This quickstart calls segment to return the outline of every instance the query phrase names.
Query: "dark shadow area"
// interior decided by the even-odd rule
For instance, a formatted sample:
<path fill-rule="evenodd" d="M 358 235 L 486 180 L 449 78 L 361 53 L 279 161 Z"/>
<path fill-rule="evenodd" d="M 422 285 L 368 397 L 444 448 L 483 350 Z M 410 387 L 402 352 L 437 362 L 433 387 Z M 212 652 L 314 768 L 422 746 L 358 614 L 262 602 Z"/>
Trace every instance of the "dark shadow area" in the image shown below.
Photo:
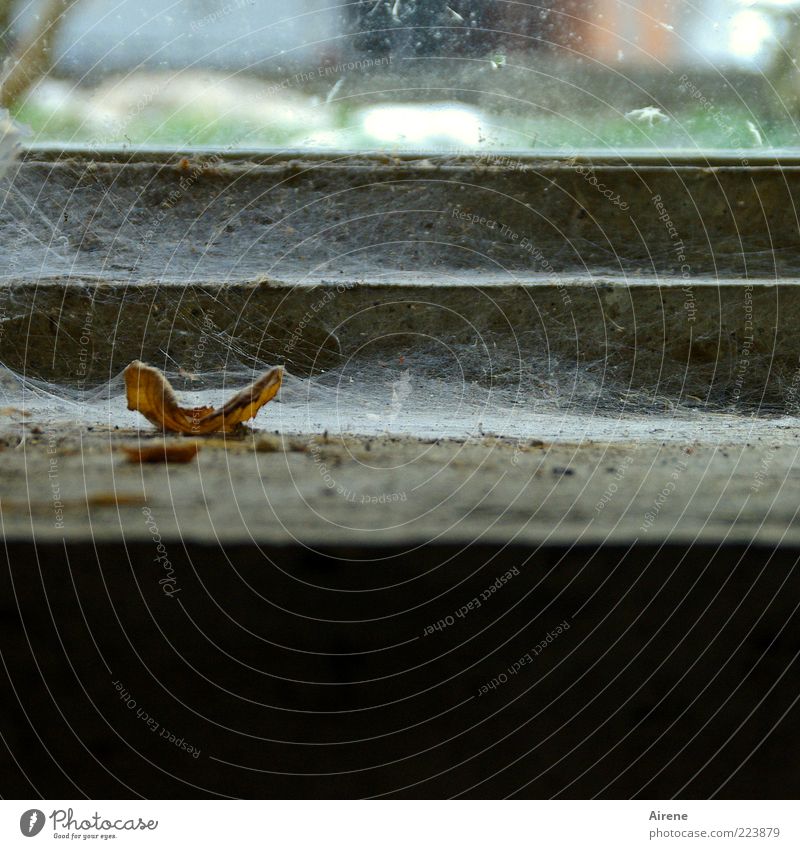
<path fill-rule="evenodd" d="M 514 794 L 524 797 L 796 798 L 800 786 L 794 742 L 798 734 L 798 552 L 739 547 L 523 548 L 478 546 L 312 552 L 298 548 L 210 547 L 172 543 L 160 563 L 154 545 L 80 546 L 8 544 L 2 578 L 0 628 L 2 672 L 0 791 L 4 797 L 94 798 L 226 796 L 245 797 L 497 797 Z"/>

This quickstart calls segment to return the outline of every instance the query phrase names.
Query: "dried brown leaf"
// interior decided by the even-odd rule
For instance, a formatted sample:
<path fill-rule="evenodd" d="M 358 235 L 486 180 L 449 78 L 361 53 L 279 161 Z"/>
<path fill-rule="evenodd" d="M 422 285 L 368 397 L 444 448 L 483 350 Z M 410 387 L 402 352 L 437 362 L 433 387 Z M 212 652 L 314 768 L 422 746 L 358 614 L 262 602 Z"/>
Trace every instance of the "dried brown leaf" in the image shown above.
<path fill-rule="evenodd" d="M 7 406 L 0 408 L 0 415 L 7 416 L 13 418 L 24 418 L 29 416 L 31 414 L 28 412 L 15 407 Z"/>
<path fill-rule="evenodd" d="M 128 409 L 138 411 L 152 423 L 163 430 L 195 435 L 219 432 L 230 433 L 255 416 L 260 408 L 274 398 L 281 386 L 283 367 L 272 368 L 253 383 L 232 397 L 228 402 L 218 409 L 209 407 L 187 408 L 180 407 L 172 387 L 160 371 L 139 361 L 134 361 L 125 369 L 125 375 Z"/>

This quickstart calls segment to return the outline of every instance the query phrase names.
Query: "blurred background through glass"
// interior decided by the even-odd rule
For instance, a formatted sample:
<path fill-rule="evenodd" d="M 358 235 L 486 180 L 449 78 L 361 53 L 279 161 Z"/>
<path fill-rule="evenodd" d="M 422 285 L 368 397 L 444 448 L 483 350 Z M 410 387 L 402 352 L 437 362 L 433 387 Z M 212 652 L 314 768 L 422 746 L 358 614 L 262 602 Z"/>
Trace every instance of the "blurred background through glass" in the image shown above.
<path fill-rule="evenodd" d="M 338 5 L 320 0 L 181 0 L 171 3 L 160 0 L 0 0 L 0 42 L 4 55 L 0 100 L 32 132 L 26 141 L 104 146 L 251 149 L 430 151 L 461 153 L 508 150 L 566 156 L 587 151 L 617 152 L 678 150 L 735 152 L 744 162 L 753 152 L 800 149 L 797 119 L 800 106 L 798 3 L 778 0 L 631 0 L 555 0 L 539 3 L 522 0 L 363 0 Z"/>

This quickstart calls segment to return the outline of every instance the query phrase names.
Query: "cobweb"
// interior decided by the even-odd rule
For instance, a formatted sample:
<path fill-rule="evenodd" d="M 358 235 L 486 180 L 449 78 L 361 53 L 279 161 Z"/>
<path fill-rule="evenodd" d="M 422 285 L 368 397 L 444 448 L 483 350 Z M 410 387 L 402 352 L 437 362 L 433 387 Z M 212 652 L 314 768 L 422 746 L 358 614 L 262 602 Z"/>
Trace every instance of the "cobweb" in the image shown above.
<path fill-rule="evenodd" d="M 655 362 L 653 386 L 636 383 L 607 357 L 564 354 L 576 345 L 568 307 L 557 325 L 530 328 L 509 313 L 499 325 L 496 316 L 465 310 L 463 327 L 435 320 L 443 305 L 418 304 L 433 315 L 421 331 L 378 332 L 361 347 L 345 337 L 351 318 L 338 303 L 319 312 L 313 334 L 301 333 L 297 344 L 288 345 L 297 317 L 260 313 L 248 293 L 229 294 L 258 268 L 301 289 L 313 278 L 364 281 L 358 274 L 369 268 L 372 283 L 420 278 L 418 267 L 433 267 L 437 282 L 477 288 L 486 269 L 437 266 L 436 239 L 411 239 L 393 246 L 391 271 L 370 265 L 371 246 L 408 211 L 402 208 L 371 224 L 357 221 L 347 243 L 363 241 L 362 252 L 339 251 L 336 228 L 304 231 L 303 212 L 276 220 L 273 208 L 284 202 L 277 190 L 259 204 L 247 198 L 248 187 L 237 177 L 236 196 L 229 196 L 230 174 L 217 185 L 212 170 L 204 172 L 209 183 L 192 183 L 192 211 L 182 217 L 163 186 L 142 185 L 140 168 L 133 162 L 101 178 L 86 162 L 45 177 L 48 205 L 41 204 L 43 163 L 4 182 L 3 233 L 9 245 L 25 244 L 24 254 L 9 250 L 2 259 L 5 279 L 35 281 L 36 297 L 49 286 L 65 290 L 47 332 L 56 337 L 50 361 L 34 363 L 29 356 L 39 337 L 9 339 L 26 327 L 33 308 L 7 287 L 7 301 L 0 306 L 0 327 L 17 351 L 0 369 L 0 404 L 45 427 L 130 429 L 146 426 L 139 414 L 127 410 L 122 372 L 130 359 L 140 358 L 163 370 L 187 406 L 217 406 L 268 368 L 280 363 L 286 370 L 282 392 L 252 423 L 258 429 L 296 432 L 411 433 L 433 438 L 496 435 L 532 439 L 544 432 L 578 438 L 601 419 L 609 433 L 651 416 L 689 421 L 710 410 L 733 417 L 794 412 L 796 396 L 793 378 L 774 372 L 770 377 L 785 402 L 767 406 L 759 388 L 723 374 L 715 394 L 695 395 L 685 387 L 689 368 L 664 377 Z M 75 370 L 82 310 L 117 314 L 116 322 L 92 331 L 87 372 Z M 145 350 L 150 331 L 130 310 L 149 313 L 148 299 L 172 310 L 160 343 Z M 8 120 L 0 145 L 0 164 L 9 168 L 19 140 Z M 644 339 L 663 333 L 656 320 L 638 319 L 637 334 Z M 71 369 L 60 368 L 67 348 L 73 360 Z M 510 271 L 496 283 L 519 283 Z M 628 359 L 642 361 L 645 351 L 631 350 Z M 228 296 L 226 303 L 209 291 L 216 286 Z M 210 324 L 202 317 L 211 307 L 218 312 Z M 271 234 L 263 244 L 253 234 Z"/>
<path fill-rule="evenodd" d="M 454 340 L 446 340 L 447 357 L 434 350 L 390 353 L 358 359 L 342 357 L 337 365 L 316 371 L 306 364 L 287 363 L 279 397 L 261 410 L 248 429 L 258 432 L 309 434 L 411 435 L 428 439 L 480 439 L 494 435 L 514 439 L 562 439 L 579 442 L 589 438 L 626 439 L 645 428 L 667 440 L 684 440 L 707 411 L 707 405 L 683 403 L 666 395 L 656 396 L 621 386 L 593 367 L 555 362 L 553 357 L 542 363 L 521 362 L 505 352 L 466 350 Z M 122 371 L 92 386 L 52 382 L 24 376 L 6 367 L 0 369 L 0 403 L 11 420 L 65 433 L 73 430 L 154 431 L 139 413 L 127 409 Z M 219 351 L 226 350 L 224 360 L 215 368 L 191 371 L 164 352 L 159 363 L 185 406 L 219 406 L 275 362 L 261 345 L 256 351 L 220 332 L 213 337 Z M 715 412 L 715 427 L 723 428 L 753 415 L 733 410 Z"/>

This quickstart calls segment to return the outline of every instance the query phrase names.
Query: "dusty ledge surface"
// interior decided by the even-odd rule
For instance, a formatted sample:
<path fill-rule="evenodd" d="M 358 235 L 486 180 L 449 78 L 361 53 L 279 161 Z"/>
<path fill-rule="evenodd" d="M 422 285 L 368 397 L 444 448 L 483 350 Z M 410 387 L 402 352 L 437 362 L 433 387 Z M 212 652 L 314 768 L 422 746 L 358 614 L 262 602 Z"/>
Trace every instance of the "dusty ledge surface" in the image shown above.
<path fill-rule="evenodd" d="M 632 422 L 612 440 L 511 439 L 488 435 L 466 439 L 421 439 L 403 435 L 284 434 L 263 430 L 235 439 L 201 439 L 198 457 L 188 464 L 142 465 L 125 460 L 122 445 L 149 444 L 161 438 L 149 431 L 105 428 L 37 432 L 34 424 L 6 427 L 0 459 L 0 513 L 5 540 L 155 542 L 201 542 L 287 544 L 309 547 L 402 545 L 410 547 L 436 543 L 588 544 L 738 542 L 800 544 L 800 527 L 796 519 L 800 495 L 799 427 L 796 422 L 721 424 L 717 429 L 689 423 Z"/>

